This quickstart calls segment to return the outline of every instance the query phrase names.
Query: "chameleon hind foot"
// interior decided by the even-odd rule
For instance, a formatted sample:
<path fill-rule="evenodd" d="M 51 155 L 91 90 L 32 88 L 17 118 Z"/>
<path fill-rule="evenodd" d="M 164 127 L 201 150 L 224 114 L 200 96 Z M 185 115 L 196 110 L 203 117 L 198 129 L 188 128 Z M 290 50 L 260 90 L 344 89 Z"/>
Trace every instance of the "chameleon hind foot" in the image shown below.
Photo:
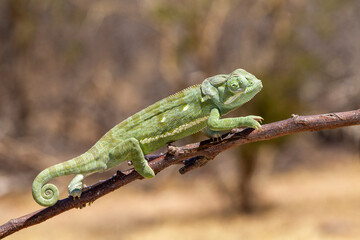
<path fill-rule="evenodd" d="M 95 172 L 100 172 L 106 170 L 106 164 L 100 161 L 93 161 L 95 162 L 91 162 L 88 166 L 87 173 L 81 174 L 77 174 L 72 180 L 68 186 L 68 191 L 70 197 L 71 195 L 74 199 L 76 198 L 80 198 L 82 193 L 83 187 L 83 181 L 86 176 Z"/>
<path fill-rule="evenodd" d="M 112 149 L 109 153 L 109 158 L 110 158 L 109 162 L 114 165 L 118 165 L 113 163 L 117 163 L 121 162 L 122 157 L 125 156 L 131 161 L 133 166 L 136 171 L 145 178 L 151 178 L 155 176 L 154 172 L 145 158 L 145 157 L 138 141 L 136 138 L 128 138 Z"/>
<path fill-rule="evenodd" d="M 83 182 L 84 176 L 83 174 L 77 174 L 73 179 L 68 186 L 68 190 L 69 196 L 73 197 L 73 199 L 78 198 L 80 198 L 82 193 L 83 186 Z"/>

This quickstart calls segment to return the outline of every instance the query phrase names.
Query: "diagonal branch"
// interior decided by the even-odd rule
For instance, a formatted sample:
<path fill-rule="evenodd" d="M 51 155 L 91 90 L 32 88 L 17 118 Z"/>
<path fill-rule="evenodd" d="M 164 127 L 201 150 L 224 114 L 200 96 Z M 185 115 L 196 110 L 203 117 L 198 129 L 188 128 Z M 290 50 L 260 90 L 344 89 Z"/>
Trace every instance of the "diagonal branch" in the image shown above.
<path fill-rule="evenodd" d="M 307 116 L 301 116 L 293 115 L 290 119 L 263 125 L 261 130 L 256 130 L 248 128 L 243 130 L 236 129 L 222 136 L 222 140 L 216 141 L 208 140 L 179 147 L 169 146 L 166 154 L 155 155 L 147 156 L 153 169 L 157 173 L 174 164 L 185 164 L 179 171 L 183 174 L 191 170 L 204 165 L 210 160 L 226 149 L 252 142 L 268 140 L 275 138 L 300 132 L 311 131 L 316 131 L 344 127 L 354 125 L 360 125 L 360 109 L 351 111 Z M 0 227 L 0 239 L 24 228 L 46 221 L 46 220 L 73 208 L 77 208 L 82 207 L 111 192 L 142 177 L 132 169 L 125 172 L 118 172 L 112 177 L 106 180 L 86 188 L 80 199 L 67 198 L 59 201 L 54 205 L 9 221 Z"/>

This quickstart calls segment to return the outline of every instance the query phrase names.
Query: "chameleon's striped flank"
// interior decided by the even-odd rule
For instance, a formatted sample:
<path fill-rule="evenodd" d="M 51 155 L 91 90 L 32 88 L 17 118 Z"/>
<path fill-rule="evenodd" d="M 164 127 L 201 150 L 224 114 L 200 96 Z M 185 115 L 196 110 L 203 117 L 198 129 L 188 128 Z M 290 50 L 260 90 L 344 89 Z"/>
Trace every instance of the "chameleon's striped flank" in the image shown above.
<path fill-rule="evenodd" d="M 188 123 L 182 125 L 176 128 L 171 131 L 163 133 L 163 134 L 152 137 L 141 139 L 140 142 L 142 144 L 148 144 L 163 138 L 167 138 L 168 137 L 173 136 L 176 134 L 178 134 L 202 122 L 206 121 L 209 117 L 210 116 L 205 116 L 201 118 L 200 118 Z"/>

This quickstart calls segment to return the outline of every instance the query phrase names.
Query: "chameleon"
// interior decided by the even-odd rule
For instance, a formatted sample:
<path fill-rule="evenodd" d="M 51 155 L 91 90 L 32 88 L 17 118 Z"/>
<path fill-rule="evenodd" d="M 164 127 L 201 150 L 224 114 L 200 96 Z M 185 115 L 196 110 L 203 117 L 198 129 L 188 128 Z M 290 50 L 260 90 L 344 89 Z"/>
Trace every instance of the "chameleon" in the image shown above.
<path fill-rule="evenodd" d="M 86 152 L 79 156 L 67 161 L 49 167 L 39 173 L 34 180 L 32 186 L 32 194 L 35 201 L 42 206 L 52 206 L 59 200 L 59 192 L 56 186 L 47 182 L 54 178 L 65 175 L 75 175 L 68 186 L 69 196 L 81 198 L 84 178 L 96 172 L 102 172 L 110 169 L 125 161 L 131 161 L 135 170 L 144 178 L 151 178 L 156 175 L 145 158 L 146 155 L 168 144 L 204 129 L 205 134 L 213 138 L 218 137 L 224 131 L 239 127 L 248 127 L 261 130 L 262 117 L 251 115 L 243 117 L 225 118 L 220 118 L 235 109 L 252 99 L 262 88 L 262 82 L 250 73 L 242 69 L 237 69 L 229 74 L 220 74 L 207 78 L 200 84 L 192 86 L 165 98 L 153 104 L 122 121 L 110 130 L 101 138 Z"/>

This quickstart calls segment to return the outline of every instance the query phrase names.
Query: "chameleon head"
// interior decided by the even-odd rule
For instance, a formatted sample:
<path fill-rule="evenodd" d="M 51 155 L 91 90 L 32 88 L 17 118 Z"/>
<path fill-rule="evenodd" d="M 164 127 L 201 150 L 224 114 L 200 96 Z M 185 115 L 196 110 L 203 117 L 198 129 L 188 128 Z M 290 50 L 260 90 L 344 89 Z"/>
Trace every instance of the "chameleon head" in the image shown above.
<path fill-rule="evenodd" d="M 226 79 L 222 85 L 218 87 L 218 91 L 220 99 L 221 105 L 220 107 L 223 112 L 227 112 L 240 106 L 252 99 L 262 88 L 262 82 L 253 75 L 242 69 L 237 69 L 228 75 Z"/>

